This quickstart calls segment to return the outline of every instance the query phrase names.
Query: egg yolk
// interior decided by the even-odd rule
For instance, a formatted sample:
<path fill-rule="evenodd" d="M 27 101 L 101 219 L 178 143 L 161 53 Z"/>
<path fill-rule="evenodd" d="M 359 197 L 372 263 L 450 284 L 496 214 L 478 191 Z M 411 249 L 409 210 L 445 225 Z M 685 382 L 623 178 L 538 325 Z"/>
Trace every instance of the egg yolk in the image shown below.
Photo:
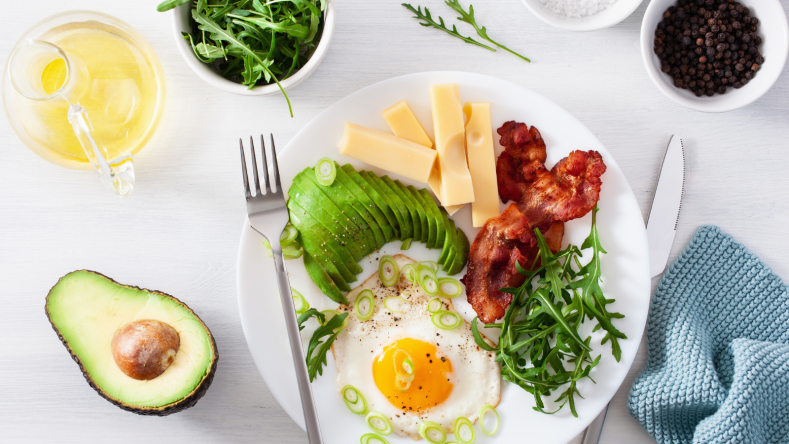
<path fill-rule="evenodd" d="M 445 356 L 437 354 L 437 349 L 435 345 L 423 341 L 410 338 L 406 338 L 397 341 L 385 347 L 382 353 L 373 360 L 373 376 L 377 387 L 395 407 L 404 411 L 421 411 L 438 405 L 448 398 L 453 388 L 452 377 L 452 364 Z M 413 374 L 414 378 L 407 390 L 401 392 L 403 385 L 398 388 L 396 368 L 402 369 L 405 353 L 394 354 L 398 349 L 406 352 L 410 355 L 413 365 Z"/>

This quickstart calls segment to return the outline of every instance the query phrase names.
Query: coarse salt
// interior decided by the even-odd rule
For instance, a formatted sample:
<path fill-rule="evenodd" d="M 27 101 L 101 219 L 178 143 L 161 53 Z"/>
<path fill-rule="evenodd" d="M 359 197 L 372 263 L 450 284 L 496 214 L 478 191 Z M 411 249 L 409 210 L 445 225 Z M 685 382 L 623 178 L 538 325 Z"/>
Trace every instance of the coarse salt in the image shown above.
<path fill-rule="evenodd" d="M 617 1 L 615 0 L 538 0 L 554 13 L 565 15 L 569 17 L 582 17 L 592 15 L 610 7 Z"/>

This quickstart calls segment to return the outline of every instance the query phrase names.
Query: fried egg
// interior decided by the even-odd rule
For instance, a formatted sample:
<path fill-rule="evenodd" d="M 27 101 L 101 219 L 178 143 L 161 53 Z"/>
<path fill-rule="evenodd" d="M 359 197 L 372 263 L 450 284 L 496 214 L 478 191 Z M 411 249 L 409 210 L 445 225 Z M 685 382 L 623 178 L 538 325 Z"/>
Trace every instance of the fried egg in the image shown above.
<path fill-rule="evenodd" d="M 393 287 L 385 287 L 376 273 L 346 295 L 350 302 L 362 291 L 369 288 L 374 294 L 374 312 L 366 321 L 361 322 L 353 311 L 353 303 L 339 308 L 340 312 L 349 312 L 346 325 L 331 347 L 338 371 L 337 386 L 339 393 L 347 385 L 353 385 L 366 399 L 370 410 L 379 412 L 389 418 L 396 434 L 418 440 L 420 423 L 432 420 L 442 426 L 447 433 L 452 433 L 454 422 L 458 417 L 466 417 L 475 422 L 481 408 L 485 403 L 495 406 L 499 404 L 501 383 L 499 364 L 494 361 L 495 354 L 477 347 L 468 321 L 453 330 L 440 329 L 432 323 L 427 303 L 435 297 L 427 295 L 418 285 L 410 283 L 403 276 Z M 410 357 L 413 379 L 407 389 L 403 392 L 402 380 L 398 380 L 397 369 L 402 368 L 404 357 Z M 384 298 L 399 295 L 403 300 L 396 312 L 385 307 Z M 394 256 L 399 268 L 416 262 L 402 254 Z M 451 300 L 442 298 L 443 310 L 453 310 Z"/>

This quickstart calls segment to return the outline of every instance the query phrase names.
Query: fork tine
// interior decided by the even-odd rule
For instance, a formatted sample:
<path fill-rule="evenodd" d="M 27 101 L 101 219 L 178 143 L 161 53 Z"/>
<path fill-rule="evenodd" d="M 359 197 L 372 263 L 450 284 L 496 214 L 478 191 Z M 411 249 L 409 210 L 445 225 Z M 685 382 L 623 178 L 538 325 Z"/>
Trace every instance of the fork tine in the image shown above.
<path fill-rule="evenodd" d="M 273 166 L 273 171 L 275 184 L 278 192 L 282 192 L 282 188 L 280 180 L 280 176 L 278 168 L 277 156 L 273 136 L 273 134 L 270 134 L 272 150 Z"/>
<path fill-rule="evenodd" d="M 242 169 L 242 173 L 245 191 L 245 196 L 248 201 L 251 197 L 251 194 L 249 186 L 247 167 L 245 159 L 243 144 L 242 140 L 239 139 L 241 159 Z"/>
<path fill-rule="evenodd" d="M 255 186 L 256 195 L 262 195 L 261 191 L 259 177 L 256 157 L 253 139 L 254 138 L 250 137 L 250 143 L 251 147 L 250 149 L 251 153 L 253 170 L 253 174 Z"/>
<path fill-rule="evenodd" d="M 272 189 L 270 185 L 268 169 L 269 169 L 267 158 L 265 143 L 263 136 L 261 134 L 261 144 L 263 172 L 264 183 L 265 189 L 267 194 L 272 192 Z"/>

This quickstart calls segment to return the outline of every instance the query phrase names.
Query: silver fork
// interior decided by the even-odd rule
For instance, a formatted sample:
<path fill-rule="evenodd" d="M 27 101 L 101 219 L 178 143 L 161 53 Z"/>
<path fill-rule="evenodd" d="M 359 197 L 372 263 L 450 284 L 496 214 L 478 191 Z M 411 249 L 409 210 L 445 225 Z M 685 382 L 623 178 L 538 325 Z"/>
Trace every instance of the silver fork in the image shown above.
<path fill-rule="evenodd" d="M 269 241 L 275 265 L 278 286 L 288 333 L 289 341 L 299 387 L 309 444 L 323 444 L 317 413 L 312 393 L 291 290 L 280 243 L 280 236 L 289 219 L 284 195 L 281 184 L 273 135 L 271 135 L 271 147 L 273 176 L 276 192 L 270 184 L 265 144 L 261 134 L 261 148 L 265 194 L 261 190 L 253 139 L 250 137 L 252 167 L 255 189 L 255 196 L 251 193 L 243 144 L 240 138 L 240 147 L 243 177 L 248 216 L 251 227 Z"/>

